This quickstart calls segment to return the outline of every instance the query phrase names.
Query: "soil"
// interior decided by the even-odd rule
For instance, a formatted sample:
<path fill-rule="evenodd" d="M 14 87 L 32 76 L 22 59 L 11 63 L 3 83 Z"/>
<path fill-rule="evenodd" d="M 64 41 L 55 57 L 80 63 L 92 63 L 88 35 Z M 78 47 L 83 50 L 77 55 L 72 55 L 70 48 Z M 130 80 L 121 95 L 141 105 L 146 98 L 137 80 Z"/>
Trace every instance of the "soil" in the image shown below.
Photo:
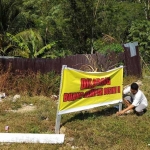
<path fill-rule="evenodd" d="M 19 110 L 9 110 L 13 112 L 23 113 L 31 111 L 34 111 L 36 108 L 36 106 L 35 106 L 25 105 L 27 106 L 22 106 L 24 107 L 17 109 Z"/>

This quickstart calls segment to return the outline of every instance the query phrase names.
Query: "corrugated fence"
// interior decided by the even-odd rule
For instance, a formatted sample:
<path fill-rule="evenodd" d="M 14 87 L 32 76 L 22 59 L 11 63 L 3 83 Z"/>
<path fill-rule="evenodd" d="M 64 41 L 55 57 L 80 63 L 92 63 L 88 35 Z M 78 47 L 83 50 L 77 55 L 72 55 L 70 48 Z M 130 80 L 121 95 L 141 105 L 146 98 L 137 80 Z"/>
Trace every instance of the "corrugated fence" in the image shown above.
<path fill-rule="evenodd" d="M 15 73 L 18 71 L 25 71 L 30 70 L 34 72 L 40 71 L 42 73 L 46 73 L 51 71 L 55 71 L 55 72 L 60 74 L 61 72 L 62 65 L 66 65 L 69 67 L 80 70 L 87 71 L 106 71 L 115 67 L 117 67 L 121 65 L 124 65 L 125 66 L 124 70 L 127 75 L 134 75 L 139 76 L 141 75 L 140 66 L 134 67 L 134 69 L 132 67 L 132 60 L 129 62 L 130 59 L 133 59 L 133 58 L 130 57 L 128 49 L 124 51 L 126 52 L 117 54 L 114 52 L 108 52 L 106 55 L 98 53 L 94 54 L 77 54 L 72 56 L 68 56 L 64 58 L 50 59 L 46 58 L 46 59 L 38 58 L 32 59 L 20 58 L 2 57 L 0 57 L 0 65 L 1 63 L 3 69 L 6 71 L 11 63 L 11 71 Z M 135 68 L 137 70 L 135 74 L 133 71 Z M 139 63 L 135 63 L 135 65 L 139 65 Z M 136 57 L 135 59 L 134 57 L 134 61 L 136 61 Z M 138 59 L 137 59 L 138 62 L 140 60 Z"/>
<path fill-rule="evenodd" d="M 126 75 L 131 75 L 139 77 L 143 77 L 142 76 L 141 59 L 140 58 L 138 46 L 135 46 L 135 56 L 132 57 L 131 54 L 130 48 L 128 47 L 124 47 L 124 51 L 125 49 L 124 54 L 125 64 L 124 64 L 126 68 L 125 71 L 126 71 Z"/>

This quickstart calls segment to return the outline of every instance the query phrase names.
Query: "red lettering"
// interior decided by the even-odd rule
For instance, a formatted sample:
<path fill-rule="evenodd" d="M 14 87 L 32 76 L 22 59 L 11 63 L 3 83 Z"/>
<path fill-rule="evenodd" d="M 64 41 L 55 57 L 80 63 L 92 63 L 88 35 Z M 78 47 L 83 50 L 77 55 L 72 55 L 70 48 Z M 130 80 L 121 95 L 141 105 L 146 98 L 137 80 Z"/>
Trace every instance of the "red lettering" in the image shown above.
<path fill-rule="evenodd" d="M 120 93 L 120 86 L 118 86 L 118 93 Z"/>
<path fill-rule="evenodd" d="M 94 79 L 93 80 L 93 85 L 94 87 L 99 85 L 100 81 L 100 79 L 98 78 Z"/>
<path fill-rule="evenodd" d="M 110 88 L 112 87 L 108 88 L 109 94 L 114 94 L 112 92 L 112 88 Z"/>
<path fill-rule="evenodd" d="M 105 77 L 107 78 L 97 78 L 93 79 L 89 78 L 81 78 L 81 84 L 80 88 L 81 90 L 86 89 L 93 88 L 97 86 L 107 85 L 111 85 L 111 82 L 110 77 Z"/>
<path fill-rule="evenodd" d="M 92 79 L 90 78 L 86 78 L 88 79 L 81 78 L 81 84 L 80 88 L 81 90 L 90 88 L 91 86 L 92 88 Z"/>
<path fill-rule="evenodd" d="M 119 86 L 117 87 L 112 87 L 104 88 L 104 95 L 111 94 L 121 93 L 120 92 L 120 87 Z"/>
<path fill-rule="evenodd" d="M 70 101 L 72 101 L 82 98 L 84 94 L 83 92 L 78 92 L 76 93 L 64 93 L 63 101 L 65 102 Z"/>
<path fill-rule="evenodd" d="M 106 77 L 108 78 L 101 78 L 98 83 L 97 85 L 101 86 L 104 85 L 110 85 L 111 84 L 110 79 L 110 77 Z"/>
<path fill-rule="evenodd" d="M 64 93 L 63 100 L 65 103 L 68 99 L 68 93 Z"/>
<path fill-rule="evenodd" d="M 106 79 L 106 83 L 107 85 L 111 85 L 111 82 L 110 77 L 107 77 Z"/>
<path fill-rule="evenodd" d="M 103 95 L 103 89 L 101 88 L 99 89 L 93 89 L 89 91 L 85 92 L 84 97 L 85 98 L 97 96 L 99 96 Z"/>
<path fill-rule="evenodd" d="M 97 96 L 99 96 L 103 95 L 103 88 L 99 88 L 101 89 L 97 89 Z"/>
<path fill-rule="evenodd" d="M 93 88 L 92 90 L 85 92 L 84 97 L 85 98 L 91 97 L 95 96 L 95 90 Z"/>
<path fill-rule="evenodd" d="M 113 94 L 117 93 L 116 87 L 112 87 L 112 94 Z"/>
<path fill-rule="evenodd" d="M 108 88 L 104 88 L 104 95 L 107 95 L 108 93 Z"/>

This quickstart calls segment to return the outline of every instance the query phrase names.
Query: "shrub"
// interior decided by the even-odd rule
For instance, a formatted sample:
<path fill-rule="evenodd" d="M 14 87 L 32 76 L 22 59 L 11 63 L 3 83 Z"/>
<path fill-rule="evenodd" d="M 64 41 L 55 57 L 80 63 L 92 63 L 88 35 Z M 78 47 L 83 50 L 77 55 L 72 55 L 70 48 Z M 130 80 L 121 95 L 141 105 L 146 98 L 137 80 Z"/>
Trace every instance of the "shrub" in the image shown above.
<path fill-rule="evenodd" d="M 26 71 L 20 71 L 18 70 L 14 73 L 13 73 L 9 70 L 3 71 L 5 70 L 1 70 L 0 75 L 0 81 L 1 85 L 0 86 L 0 91 L 3 92 L 7 93 L 7 95 L 10 94 L 19 94 L 32 96 L 39 95 L 49 96 L 52 94 L 57 94 L 59 93 L 60 75 L 56 74 L 55 72 L 51 72 L 44 74 L 43 74 L 39 72 L 35 73 L 30 70 Z"/>

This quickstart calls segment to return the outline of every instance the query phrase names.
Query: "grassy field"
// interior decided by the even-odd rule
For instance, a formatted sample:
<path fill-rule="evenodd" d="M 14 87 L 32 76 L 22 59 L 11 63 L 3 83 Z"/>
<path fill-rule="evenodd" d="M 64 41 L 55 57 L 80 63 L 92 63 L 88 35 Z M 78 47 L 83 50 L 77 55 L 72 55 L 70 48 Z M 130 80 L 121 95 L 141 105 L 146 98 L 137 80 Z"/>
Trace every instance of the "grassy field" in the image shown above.
<path fill-rule="evenodd" d="M 61 124 L 61 130 L 65 135 L 65 140 L 63 144 L 48 144 L 10 143 L 0 143 L 0 150 L 19 150 L 17 149 L 26 150 L 70 150 L 74 149 L 83 150 L 149 150 L 150 146 L 147 145 L 150 144 L 150 115 L 149 106 L 147 112 L 142 116 L 137 116 L 134 114 L 130 114 L 122 116 L 116 116 L 117 109 L 114 108 L 114 105 L 109 105 L 111 106 L 100 107 L 92 109 L 85 111 L 73 113 L 62 115 Z M 10 127 L 9 132 L 12 133 L 47 133 L 51 134 L 55 133 L 55 122 L 57 107 L 57 101 L 53 100 L 49 97 L 43 96 L 23 96 L 15 102 L 12 101 L 11 95 L 4 99 L 0 104 L 0 132 L 5 132 L 5 126 L 7 125 Z M 144 74 L 142 79 L 143 85 L 141 88 L 147 97 L 149 102 L 150 96 L 150 86 L 149 88 L 150 77 L 148 73 Z M 124 77 L 124 86 L 138 80 L 134 77 Z"/>

